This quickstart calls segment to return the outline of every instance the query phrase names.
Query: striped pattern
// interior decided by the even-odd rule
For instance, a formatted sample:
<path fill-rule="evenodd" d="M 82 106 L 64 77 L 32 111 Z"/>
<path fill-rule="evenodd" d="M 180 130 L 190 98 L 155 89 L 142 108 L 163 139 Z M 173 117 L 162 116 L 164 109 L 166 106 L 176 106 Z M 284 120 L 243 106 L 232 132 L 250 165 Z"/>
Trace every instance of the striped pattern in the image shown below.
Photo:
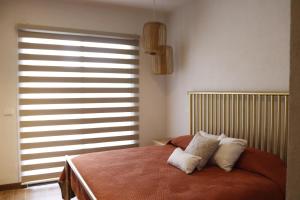
<path fill-rule="evenodd" d="M 22 183 L 34 183 L 57 179 L 64 165 L 64 156 L 116 149 L 128 148 L 138 146 L 139 118 L 138 114 L 139 108 L 138 86 L 139 80 L 139 38 L 133 35 L 105 34 L 101 35 L 73 31 L 40 27 L 21 27 L 18 32 L 19 36 L 19 113 Z"/>
<path fill-rule="evenodd" d="M 288 100 L 289 94 L 277 92 L 273 93 L 267 92 L 263 93 L 259 92 L 250 93 L 234 92 L 189 92 L 190 110 L 190 130 L 191 134 L 195 134 L 200 130 L 215 134 L 225 133 L 227 136 L 246 139 L 250 147 L 254 147 L 266 151 L 270 152 L 279 156 L 284 160 L 286 160 L 287 148 L 288 126 Z"/>

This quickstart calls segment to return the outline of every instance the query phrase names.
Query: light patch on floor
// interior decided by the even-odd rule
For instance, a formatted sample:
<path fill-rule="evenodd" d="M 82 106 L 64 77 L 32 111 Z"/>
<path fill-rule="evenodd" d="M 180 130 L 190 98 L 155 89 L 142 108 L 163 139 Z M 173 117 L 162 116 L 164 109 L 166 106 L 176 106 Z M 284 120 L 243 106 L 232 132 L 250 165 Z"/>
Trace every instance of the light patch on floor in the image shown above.
<path fill-rule="evenodd" d="M 62 200 L 61 193 L 60 189 L 57 183 L 53 183 L 55 184 L 51 184 L 36 186 L 29 187 L 24 189 L 12 190 L 4 191 L 0 191 L 0 200 Z M 73 198 L 72 200 L 77 200 L 77 198 Z"/>

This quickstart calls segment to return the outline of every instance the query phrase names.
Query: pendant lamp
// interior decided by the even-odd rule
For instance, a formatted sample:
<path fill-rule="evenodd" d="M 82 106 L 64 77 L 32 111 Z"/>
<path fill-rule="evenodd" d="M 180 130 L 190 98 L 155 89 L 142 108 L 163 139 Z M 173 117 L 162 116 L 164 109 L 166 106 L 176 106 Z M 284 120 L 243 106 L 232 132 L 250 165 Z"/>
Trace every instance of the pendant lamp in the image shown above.
<path fill-rule="evenodd" d="M 160 46 L 159 48 L 159 52 L 157 55 L 153 56 L 153 64 L 152 62 L 153 69 L 152 69 L 154 74 L 164 75 L 173 73 L 173 50 L 171 46 Z"/>
<path fill-rule="evenodd" d="M 166 38 L 167 32 L 166 25 L 160 22 L 156 21 L 156 2 L 157 1 L 153 0 L 153 21 L 148 22 L 144 24 L 143 31 L 143 42 L 144 52 L 147 54 L 154 55 L 158 54 L 160 50 L 160 46 L 165 46 L 166 44 Z"/>
<path fill-rule="evenodd" d="M 143 43 L 144 51 L 146 54 L 155 55 L 159 53 L 159 47 L 162 46 L 166 45 L 166 25 L 160 22 L 152 21 L 154 22 L 148 22 L 144 24 L 143 33 Z"/>

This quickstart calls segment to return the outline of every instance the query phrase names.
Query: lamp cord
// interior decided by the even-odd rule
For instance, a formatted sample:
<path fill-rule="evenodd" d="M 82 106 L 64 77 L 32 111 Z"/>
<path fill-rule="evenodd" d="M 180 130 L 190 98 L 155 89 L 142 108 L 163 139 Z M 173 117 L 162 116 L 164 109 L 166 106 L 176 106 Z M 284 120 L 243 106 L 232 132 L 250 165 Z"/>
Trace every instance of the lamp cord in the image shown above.
<path fill-rule="evenodd" d="M 153 0 L 153 19 L 155 22 L 156 18 L 156 0 Z"/>

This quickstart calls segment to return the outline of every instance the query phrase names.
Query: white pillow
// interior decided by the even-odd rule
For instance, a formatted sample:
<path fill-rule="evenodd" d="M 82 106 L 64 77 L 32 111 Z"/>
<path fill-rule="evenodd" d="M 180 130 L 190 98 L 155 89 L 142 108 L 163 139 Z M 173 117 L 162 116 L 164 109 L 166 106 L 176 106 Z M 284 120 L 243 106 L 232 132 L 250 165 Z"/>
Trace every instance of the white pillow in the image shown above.
<path fill-rule="evenodd" d="M 185 152 L 179 148 L 176 148 L 170 156 L 167 162 L 172 165 L 180 169 L 186 173 L 187 174 L 188 174 L 192 173 L 200 161 L 201 159 L 201 157 L 192 155 Z"/>
<path fill-rule="evenodd" d="M 212 134 L 202 131 L 198 132 L 202 135 L 201 136 L 209 138 L 216 139 L 220 141 L 224 138 L 226 138 L 226 136 L 223 132 L 221 135 L 216 135 Z"/>
<path fill-rule="evenodd" d="M 230 138 L 226 137 L 228 138 L 223 138 L 221 141 L 218 149 L 214 154 L 211 160 L 211 163 L 217 165 L 221 168 L 228 172 L 231 171 L 234 166 L 234 165 L 247 146 L 247 141 L 242 139 Z"/>
<path fill-rule="evenodd" d="M 219 141 L 217 139 L 200 136 L 202 135 L 199 133 L 197 133 L 193 138 L 185 150 L 185 152 L 198 156 L 202 158 L 197 167 L 198 170 L 200 170 L 205 166 L 207 162 L 211 157 L 217 149 L 219 145 Z"/>

